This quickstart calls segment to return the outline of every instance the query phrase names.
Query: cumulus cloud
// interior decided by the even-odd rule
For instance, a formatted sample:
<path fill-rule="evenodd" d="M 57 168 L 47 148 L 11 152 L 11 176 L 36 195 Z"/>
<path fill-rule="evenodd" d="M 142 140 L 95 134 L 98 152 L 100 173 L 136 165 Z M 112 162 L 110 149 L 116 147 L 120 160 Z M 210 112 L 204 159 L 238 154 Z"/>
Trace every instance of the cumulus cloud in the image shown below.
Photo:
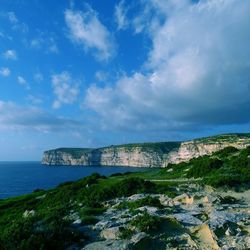
<path fill-rule="evenodd" d="M 38 72 L 36 72 L 33 77 L 34 79 L 37 83 L 41 83 L 44 79 L 44 77 L 42 73 Z"/>
<path fill-rule="evenodd" d="M 29 44 L 29 46 L 33 49 L 42 50 L 46 53 L 55 53 L 55 54 L 59 53 L 59 51 L 55 38 L 51 35 L 41 32 L 40 33 L 37 37 L 32 39 Z"/>
<path fill-rule="evenodd" d="M 26 130 L 30 132 L 31 131 L 50 132 L 56 132 L 68 130 L 73 130 L 82 126 L 80 122 L 70 119 L 63 117 L 56 116 L 46 112 L 41 109 L 35 107 L 25 106 L 21 106 L 13 102 L 5 102 L 0 100 L 0 130 L 9 130 L 22 131 Z"/>
<path fill-rule="evenodd" d="M 21 31 L 19 32 L 26 33 L 28 31 L 28 27 L 24 22 L 20 22 L 16 15 L 16 13 L 12 11 L 8 12 L 1 11 L 0 13 L 0 17 L 6 19 L 4 20 L 8 20 L 9 24 L 10 24 L 12 29 L 16 31 Z"/>
<path fill-rule="evenodd" d="M 250 2 L 233 0 L 228 1 L 224 0 L 219 1 L 215 0 L 194 2 L 194 1 L 174 1 L 150 0 L 152 11 L 160 13 L 160 18 L 154 26 L 155 20 L 151 18 L 151 24 L 154 30 L 149 33 L 152 43 L 152 47 L 146 62 L 146 73 L 136 72 L 132 75 L 123 77 L 117 81 L 113 87 L 98 87 L 93 85 L 88 89 L 85 101 L 87 106 L 98 113 L 106 127 L 114 127 L 143 130 L 141 129 L 153 130 L 188 129 L 202 127 L 209 125 L 218 125 L 243 124 L 250 121 L 249 111 L 250 107 L 250 52 L 249 48 L 250 32 Z M 112 122 L 109 118 L 112 113 Z"/>
<path fill-rule="evenodd" d="M 94 11 L 91 7 L 87 6 L 87 11 L 82 11 L 67 9 L 65 12 L 65 21 L 67 25 L 69 32 L 69 36 L 74 43 L 78 44 L 83 47 L 85 51 L 91 50 L 94 54 L 98 60 L 107 60 L 111 58 L 114 54 L 115 47 L 114 40 L 111 33 L 108 30 L 101 22 L 96 11 Z"/>
<path fill-rule="evenodd" d="M 6 51 L 2 54 L 5 59 L 16 60 L 17 58 L 17 54 L 15 50 L 8 50 Z"/>
<path fill-rule="evenodd" d="M 125 1 L 123 0 L 119 2 L 115 7 L 115 14 L 114 12 L 116 22 L 117 24 L 117 28 L 118 30 L 122 30 L 127 28 L 129 23 L 127 19 L 127 12 L 128 10 L 125 6 Z"/>
<path fill-rule="evenodd" d="M 6 77 L 8 77 L 11 73 L 10 69 L 5 67 L 4 68 L 0 68 L 0 75 Z"/>
<path fill-rule="evenodd" d="M 28 90 L 30 90 L 30 87 L 28 83 L 24 77 L 19 75 L 18 77 L 17 75 L 17 80 L 19 84 L 23 86 Z"/>
<path fill-rule="evenodd" d="M 56 99 L 53 104 L 53 108 L 58 109 L 56 108 L 60 108 L 62 104 L 71 104 L 75 102 L 79 93 L 79 82 L 72 79 L 72 78 L 69 72 L 63 72 L 61 73 L 52 75 L 52 85 L 54 93 L 56 97 Z"/>

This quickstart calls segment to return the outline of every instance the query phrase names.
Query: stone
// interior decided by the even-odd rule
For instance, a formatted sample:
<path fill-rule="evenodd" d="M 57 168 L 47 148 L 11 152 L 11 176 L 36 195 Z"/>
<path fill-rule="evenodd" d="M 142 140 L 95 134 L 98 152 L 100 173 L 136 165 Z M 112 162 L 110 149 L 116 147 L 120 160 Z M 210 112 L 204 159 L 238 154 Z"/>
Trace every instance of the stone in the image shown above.
<path fill-rule="evenodd" d="M 177 213 L 172 215 L 175 219 L 183 223 L 191 225 L 201 225 L 203 222 L 189 213 Z"/>
<path fill-rule="evenodd" d="M 92 243 L 89 244 L 85 246 L 82 250 L 128 250 L 130 242 L 127 240 L 107 240 L 105 241 L 100 241 Z"/>
<path fill-rule="evenodd" d="M 119 238 L 121 234 L 120 227 L 112 227 L 110 228 L 109 228 L 102 230 L 100 236 L 101 234 L 101 237 L 106 239 L 107 240 L 114 240 L 119 239 Z"/>
<path fill-rule="evenodd" d="M 131 241 L 131 242 L 135 244 L 139 242 L 141 240 L 148 236 L 145 232 L 140 232 L 132 236 Z"/>
<path fill-rule="evenodd" d="M 169 206 L 172 202 L 172 198 L 171 200 L 167 195 L 161 195 L 159 196 L 159 200 L 161 204 L 161 205 L 165 206 Z"/>
<path fill-rule="evenodd" d="M 156 215 L 159 209 L 155 207 L 143 206 L 144 207 L 137 208 L 137 210 L 142 212 L 146 212 L 151 215 Z"/>
<path fill-rule="evenodd" d="M 27 218 L 31 216 L 34 216 L 35 215 L 35 211 L 33 210 L 26 210 L 23 214 L 23 218 Z"/>
<path fill-rule="evenodd" d="M 189 204 L 193 204 L 194 200 L 192 196 L 191 198 L 188 194 L 184 193 L 184 194 L 178 196 L 173 199 L 174 203 L 178 204 L 181 203 L 188 205 Z"/>
<path fill-rule="evenodd" d="M 71 224 L 75 225 L 79 225 L 83 222 L 82 221 L 81 219 L 78 219 L 76 220 Z"/>
<path fill-rule="evenodd" d="M 198 227 L 195 233 L 195 236 L 198 238 L 200 249 L 207 250 L 219 250 L 220 248 L 217 243 L 216 238 L 212 230 L 210 230 L 209 226 L 206 224 L 202 224 L 202 225 Z"/>

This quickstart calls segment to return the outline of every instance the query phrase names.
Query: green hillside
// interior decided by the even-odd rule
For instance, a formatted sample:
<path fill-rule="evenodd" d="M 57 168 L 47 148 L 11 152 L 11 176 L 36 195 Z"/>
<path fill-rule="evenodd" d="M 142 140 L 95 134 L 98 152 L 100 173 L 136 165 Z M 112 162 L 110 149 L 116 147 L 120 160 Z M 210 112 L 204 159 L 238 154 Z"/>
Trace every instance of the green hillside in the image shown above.
<path fill-rule="evenodd" d="M 250 181 L 250 147 L 240 151 L 234 148 L 229 147 L 210 156 L 206 156 L 191 160 L 189 163 L 183 163 L 175 165 L 171 165 L 166 169 L 155 169 L 140 173 L 117 174 L 107 178 L 98 174 L 94 174 L 90 176 L 75 182 L 68 182 L 60 185 L 56 188 L 49 190 L 36 190 L 31 194 L 0 201 L 0 249 L 10 250 L 15 249 L 65 249 L 73 244 L 84 245 L 91 241 L 85 233 L 72 225 L 74 212 L 79 215 L 85 226 L 94 224 L 98 221 L 99 215 L 103 213 L 106 209 L 103 202 L 115 198 L 127 196 L 138 193 L 151 193 L 164 194 L 174 198 L 177 194 L 176 188 L 180 180 L 187 180 L 188 183 L 209 184 L 216 187 L 222 187 L 226 186 L 229 188 L 241 187 L 248 188 Z M 159 223 L 158 219 L 152 218 L 147 215 L 143 215 L 143 221 L 135 220 L 133 223 L 142 229 L 152 228 L 150 223 Z M 153 204 L 159 206 L 158 202 L 153 199 L 144 199 L 145 204 Z M 132 205 L 125 204 L 121 206 L 133 209 L 142 203 Z M 130 231 L 125 234 L 129 235 Z"/>

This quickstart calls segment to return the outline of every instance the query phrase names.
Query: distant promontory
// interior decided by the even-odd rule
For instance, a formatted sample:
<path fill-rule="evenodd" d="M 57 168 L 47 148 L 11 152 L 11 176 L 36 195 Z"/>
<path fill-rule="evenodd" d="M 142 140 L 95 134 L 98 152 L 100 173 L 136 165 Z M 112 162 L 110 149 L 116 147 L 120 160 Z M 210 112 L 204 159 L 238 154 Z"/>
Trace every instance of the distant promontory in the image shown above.
<path fill-rule="evenodd" d="M 224 148 L 231 146 L 240 149 L 245 148 L 250 145 L 250 133 L 242 133 L 240 134 L 226 134 L 203 138 L 182 142 L 166 142 L 146 143 L 142 143 L 118 145 L 92 149 L 93 148 L 61 148 L 45 151 L 43 155 L 42 164 L 49 165 L 68 165 L 91 166 L 119 166 L 142 167 L 166 167 L 170 163 L 175 164 L 188 161 L 193 158 L 205 155 L 209 155 Z"/>

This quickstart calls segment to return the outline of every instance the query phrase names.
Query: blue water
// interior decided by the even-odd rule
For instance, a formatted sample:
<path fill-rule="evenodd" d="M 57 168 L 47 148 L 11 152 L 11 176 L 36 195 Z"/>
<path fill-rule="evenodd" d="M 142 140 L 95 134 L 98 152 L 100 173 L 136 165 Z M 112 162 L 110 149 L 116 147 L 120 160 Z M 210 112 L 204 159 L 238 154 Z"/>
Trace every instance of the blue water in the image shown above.
<path fill-rule="evenodd" d="M 38 162 L 0 162 L 0 199 L 17 196 L 20 195 L 30 193 L 36 189 L 46 189 L 54 187 L 63 182 L 77 180 L 84 177 L 96 172 L 102 175 L 108 176 L 114 173 L 123 173 L 129 171 L 143 171 L 143 168 L 116 167 L 87 167 L 59 166 L 45 166 Z"/>

